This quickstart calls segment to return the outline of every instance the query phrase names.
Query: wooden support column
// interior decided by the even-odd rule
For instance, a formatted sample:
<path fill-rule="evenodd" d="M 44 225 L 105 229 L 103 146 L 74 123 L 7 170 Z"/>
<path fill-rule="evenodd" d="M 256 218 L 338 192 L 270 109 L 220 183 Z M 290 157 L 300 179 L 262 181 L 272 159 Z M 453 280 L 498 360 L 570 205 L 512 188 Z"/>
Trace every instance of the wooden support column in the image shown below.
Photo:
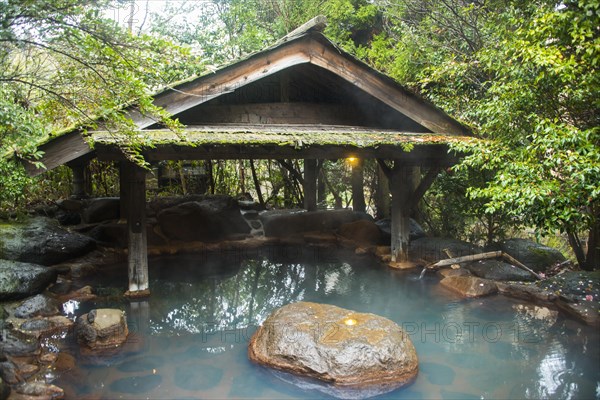
<path fill-rule="evenodd" d="M 304 159 L 304 175 L 303 184 L 304 194 L 304 208 L 308 211 L 315 211 L 317 208 L 317 160 L 313 159 Z"/>
<path fill-rule="evenodd" d="M 401 263 L 409 263 L 409 258 L 408 251 L 409 247 L 410 225 L 411 197 L 414 188 L 413 179 L 414 176 L 412 167 L 401 166 L 395 165 L 390 172 L 390 189 L 392 196 L 391 203 L 391 252 L 392 262 Z"/>
<path fill-rule="evenodd" d="M 441 169 L 436 166 L 430 168 L 418 183 L 414 181 L 419 179 L 414 167 L 404 165 L 398 160 L 395 162 L 393 167 L 388 166 L 384 160 L 378 159 L 377 160 L 382 171 L 388 179 L 392 196 L 391 211 L 391 256 L 392 262 L 389 266 L 400 268 L 405 268 L 413 266 L 409 261 L 410 217 L 412 210 L 416 208 L 417 204 L 434 181 Z"/>
<path fill-rule="evenodd" d="M 89 168 L 89 163 L 86 159 L 86 161 L 78 161 L 70 163 L 68 165 L 72 171 L 73 177 L 72 188 L 72 192 L 71 197 L 77 199 L 81 199 L 89 197 L 91 190 L 91 178 Z"/>
<path fill-rule="evenodd" d="M 119 223 L 124 223 L 127 221 L 130 190 L 130 179 L 129 175 L 131 170 L 131 168 L 127 165 L 131 163 L 127 161 L 123 161 L 119 163 L 119 190 L 120 196 L 120 219 Z"/>
<path fill-rule="evenodd" d="M 146 173 L 144 169 L 131 163 L 124 163 L 123 168 L 127 170 L 126 175 L 127 180 L 125 183 L 127 193 L 127 218 L 128 240 L 128 268 L 129 288 L 125 296 L 134 297 L 143 297 L 149 295 L 148 259 L 147 254 L 146 208 L 146 193 L 145 183 Z"/>
<path fill-rule="evenodd" d="M 386 218 L 390 218 L 390 187 L 387 176 L 384 171 L 379 164 L 377 167 L 377 187 L 375 197 L 376 217 L 379 219 Z"/>
<path fill-rule="evenodd" d="M 354 211 L 365 212 L 366 210 L 366 206 L 364 194 L 364 160 L 359 158 L 355 158 L 352 163 L 352 175 L 351 179 L 352 189 L 353 209 Z"/>
<path fill-rule="evenodd" d="M 321 207 L 326 206 L 326 187 L 325 178 L 324 174 L 323 165 L 324 160 L 320 160 L 318 165 L 317 186 L 317 202 Z"/>
<path fill-rule="evenodd" d="M 85 190 L 85 166 L 80 164 L 70 166 L 73 176 L 73 182 L 71 198 L 79 199 L 87 197 Z"/>

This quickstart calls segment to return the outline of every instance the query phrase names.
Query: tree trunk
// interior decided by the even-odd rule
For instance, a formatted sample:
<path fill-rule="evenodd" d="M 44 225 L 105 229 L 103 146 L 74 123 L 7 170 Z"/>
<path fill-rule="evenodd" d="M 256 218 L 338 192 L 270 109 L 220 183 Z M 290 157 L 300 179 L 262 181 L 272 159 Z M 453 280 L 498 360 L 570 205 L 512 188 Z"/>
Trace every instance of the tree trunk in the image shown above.
<path fill-rule="evenodd" d="M 253 159 L 249 160 L 251 169 L 252 177 L 257 195 L 259 203 L 263 209 L 265 208 L 265 204 L 262 193 L 259 180 L 258 179 L 254 163 Z"/>
<path fill-rule="evenodd" d="M 351 179 L 352 185 L 352 205 L 354 211 L 365 212 L 366 208 L 364 192 L 364 163 L 362 159 L 356 159 L 354 165 L 352 165 L 352 175 Z"/>
<path fill-rule="evenodd" d="M 386 218 L 390 218 L 390 192 L 388 180 L 381 166 L 377 164 L 377 188 L 375 192 L 375 197 L 376 217 L 379 219 Z"/>
<path fill-rule="evenodd" d="M 303 181 L 304 201 L 304 208 L 308 211 L 316 211 L 317 207 L 317 189 L 316 185 L 317 175 L 317 161 L 314 159 L 304 159 L 304 177 Z"/>

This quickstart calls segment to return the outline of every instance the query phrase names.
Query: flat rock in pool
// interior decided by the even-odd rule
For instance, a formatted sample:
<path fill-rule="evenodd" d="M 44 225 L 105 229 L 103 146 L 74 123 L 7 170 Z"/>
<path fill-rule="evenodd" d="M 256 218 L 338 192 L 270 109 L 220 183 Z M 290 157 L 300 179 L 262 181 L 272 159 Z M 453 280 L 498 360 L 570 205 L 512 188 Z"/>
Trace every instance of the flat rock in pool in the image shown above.
<path fill-rule="evenodd" d="M 385 318 L 371 314 L 359 313 L 334 306 L 307 302 L 299 302 L 284 306 L 273 312 L 251 338 L 248 352 L 250 360 L 265 366 L 292 373 L 319 379 L 336 385 L 357 388 L 365 388 L 379 385 L 389 388 L 396 388 L 411 382 L 418 374 L 418 358 L 409 336 L 395 323 Z"/>

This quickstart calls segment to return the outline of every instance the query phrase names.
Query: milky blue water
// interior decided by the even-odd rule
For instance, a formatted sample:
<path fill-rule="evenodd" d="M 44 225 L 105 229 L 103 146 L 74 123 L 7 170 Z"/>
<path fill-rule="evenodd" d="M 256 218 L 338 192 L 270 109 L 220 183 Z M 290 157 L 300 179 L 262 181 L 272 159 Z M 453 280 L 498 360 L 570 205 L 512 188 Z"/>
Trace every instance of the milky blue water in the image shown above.
<path fill-rule="evenodd" d="M 280 247 L 260 250 L 225 252 L 215 255 L 203 254 L 151 260 L 151 296 L 147 301 L 130 303 L 109 295 L 124 292 L 127 280 L 124 265 L 109 269 L 91 282 L 105 299 L 79 306 L 74 313 L 81 314 L 92 308 L 119 307 L 126 311 L 131 335 L 124 349 L 113 357 L 95 358 L 77 356 L 76 346 L 71 350 L 78 359 L 78 368 L 55 376 L 54 383 L 64 388 L 69 398 L 135 399 L 261 398 L 266 399 L 322 398 L 335 394 L 329 387 L 278 375 L 247 360 L 247 341 L 274 308 L 301 300 L 332 304 L 362 312 L 370 312 L 389 318 L 402 326 L 411 337 L 419 356 L 420 371 L 415 383 L 379 396 L 388 399 L 549 398 L 564 399 L 600 398 L 600 349 L 598 332 L 546 308 L 533 306 L 500 295 L 477 299 L 461 300 L 438 285 L 438 277 L 428 274 L 419 281 L 419 271 L 405 272 L 391 270 L 370 259 L 324 249 L 300 247 Z"/>

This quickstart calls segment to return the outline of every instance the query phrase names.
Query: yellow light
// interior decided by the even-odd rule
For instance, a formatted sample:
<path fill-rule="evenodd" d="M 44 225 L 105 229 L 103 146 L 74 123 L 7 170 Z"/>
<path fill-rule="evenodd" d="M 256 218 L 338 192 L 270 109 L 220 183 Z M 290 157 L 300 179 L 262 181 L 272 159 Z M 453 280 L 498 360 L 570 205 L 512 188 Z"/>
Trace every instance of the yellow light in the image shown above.
<path fill-rule="evenodd" d="M 357 322 L 356 320 L 351 318 L 347 318 L 344 322 L 344 324 L 348 326 L 352 326 L 357 324 Z"/>

